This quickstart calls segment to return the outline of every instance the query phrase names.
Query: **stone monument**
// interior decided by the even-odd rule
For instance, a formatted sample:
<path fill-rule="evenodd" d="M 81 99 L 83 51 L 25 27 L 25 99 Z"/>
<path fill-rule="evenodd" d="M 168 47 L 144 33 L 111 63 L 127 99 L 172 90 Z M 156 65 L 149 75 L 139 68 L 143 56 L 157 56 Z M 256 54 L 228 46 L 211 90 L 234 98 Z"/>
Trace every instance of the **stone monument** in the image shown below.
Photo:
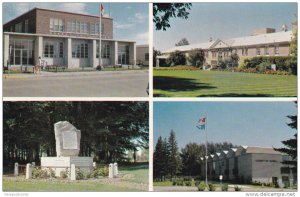
<path fill-rule="evenodd" d="M 70 173 L 72 163 L 76 168 L 80 168 L 81 171 L 90 172 L 93 168 L 93 157 L 79 157 L 80 147 L 81 131 L 67 121 L 60 121 L 56 123 L 55 122 L 54 126 L 56 145 L 56 149 L 57 157 L 41 157 L 41 165 L 42 169 L 55 169 L 55 176 L 60 177 L 61 171 L 68 170 Z"/>

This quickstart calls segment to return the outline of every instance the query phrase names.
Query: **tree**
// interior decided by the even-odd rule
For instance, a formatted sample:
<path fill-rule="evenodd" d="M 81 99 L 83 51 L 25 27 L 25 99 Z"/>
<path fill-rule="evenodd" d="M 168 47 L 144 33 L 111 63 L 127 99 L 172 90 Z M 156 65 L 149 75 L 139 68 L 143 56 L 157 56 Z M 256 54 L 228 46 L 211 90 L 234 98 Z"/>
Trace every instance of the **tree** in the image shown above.
<path fill-rule="evenodd" d="M 156 62 L 157 56 L 161 55 L 161 51 L 154 49 L 153 50 L 153 67 L 156 67 Z"/>
<path fill-rule="evenodd" d="M 181 65 L 185 65 L 186 63 L 186 59 L 185 54 L 179 51 L 175 51 L 171 53 L 170 54 L 170 55 L 168 59 L 167 58 L 167 63 L 172 66 Z"/>
<path fill-rule="evenodd" d="M 290 66 L 291 72 L 295 75 L 297 75 L 297 53 L 298 55 L 297 50 L 297 28 L 294 32 L 294 35 L 292 40 L 290 44 L 290 50 L 291 54 L 290 52 L 291 57 L 289 61 L 288 62 L 289 68 Z"/>
<path fill-rule="evenodd" d="M 168 139 L 168 143 L 167 146 L 169 155 L 168 162 L 168 169 L 172 179 L 179 171 L 180 167 L 180 157 L 177 144 L 175 133 L 173 130 L 171 130 L 170 135 Z"/>
<path fill-rule="evenodd" d="M 187 176 L 195 176 L 200 175 L 201 170 L 200 167 L 200 161 L 201 161 L 200 157 L 202 157 L 204 152 L 204 156 L 205 154 L 205 145 L 198 144 L 194 143 L 190 143 L 185 146 L 185 147 L 181 149 L 181 154 L 180 154 L 182 161 L 182 173 Z"/>
<path fill-rule="evenodd" d="M 292 158 L 292 160 L 288 160 L 281 162 L 284 164 L 292 165 L 294 169 L 297 169 L 297 132 L 294 134 L 294 138 L 293 138 L 286 140 L 282 141 L 282 142 L 285 147 L 283 148 L 274 148 L 274 150 L 281 152 L 288 155 Z M 297 130 L 297 115 L 289 115 L 291 116 L 286 116 L 292 121 L 289 123 L 286 124 L 293 129 L 295 129 Z"/>
<path fill-rule="evenodd" d="M 157 30 L 159 30 L 163 29 L 163 31 L 166 31 L 166 29 L 171 27 L 170 22 L 170 18 L 174 18 L 179 17 L 177 18 L 187 19 L 189 14 L 189 10 L 191 10 L 192 4 L 190 3 L 153 3 L 153 21 Z"/>
<path fill-rule="evenodd" d="M 193 50 L 189 53 L 188 60 L 191 64 L 193 66 L 200 68 L 202 67 L 205 61 L 205 52 L 203 50 L 199 49 L 195 49 Z"/>
<path fill-rule="evenodd" d="M 39 164 L 41 154 L 47 154 L 47 156 L 56 156 L 55 148 L 54 123 L 64 120 L 68 121 L 81 131 L 80 156 L 94 156 L 96 160 L 107 163 L 115 161 L 124 161 L 128 151 L 136 151 L 139 149 L 148 148 L 149 135 L 148 130 L 148 106 L 147 102 L 4 102 L 3 107 L 3 152 L 4 164 L 7 165 L 17 162 L 22 164 L 34 161 Z"/>
<path fill-rule="evenodd" d="M 233 53 L 230 55 L 230 59 L 229 59 L 231 63 L 232 65 L 233 63 L 233 67 L 234 66 L 238 65 L 239 57 L 237 53 Z"/>
<path fill-rule="evenodd" d="M 175 46 L 180 46 L 189 45 L 189 41 L 185 38 L 183 38 L 177 43 L 175 43 Z"/>
<path fill-rule="evenodd" d="M 165 180 L 164 179 L 164 176 L 166 176 L 168 172 L 168 159 L 167 146 L 167 142 L 165 138 L 164 141 L 160 135 L 156 144 L 153 157 L 153 171 L 154 179 L 158 179 L 161 181 Z"/>

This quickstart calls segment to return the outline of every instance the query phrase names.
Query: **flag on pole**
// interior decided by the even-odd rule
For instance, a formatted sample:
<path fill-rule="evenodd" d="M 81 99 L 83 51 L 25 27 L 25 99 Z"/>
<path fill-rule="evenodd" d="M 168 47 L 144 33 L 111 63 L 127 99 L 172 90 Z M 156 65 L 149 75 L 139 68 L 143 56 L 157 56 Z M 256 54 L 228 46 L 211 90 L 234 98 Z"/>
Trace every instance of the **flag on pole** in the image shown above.
<path fill-rule="evenodd" d="M 198 122 L 201 123 L 206 123 L 206 117 L 202 117 L 204 118 L 200 118 Z"/>
<path fill-rule="evenodd" d="M 103 4 L 101 2 L 100 9 L 100 16 L 103 17 L 104 9 Z"/>
<path fill-rule="evenodd" d="M 202 117 L 204 118 L 200 118 L 198 122 L 200 124 L 196 126 L 197 128 L 201 130 L 205 130 L 206 126 L 207 119 L 205 118 L 207 117 Z"/>

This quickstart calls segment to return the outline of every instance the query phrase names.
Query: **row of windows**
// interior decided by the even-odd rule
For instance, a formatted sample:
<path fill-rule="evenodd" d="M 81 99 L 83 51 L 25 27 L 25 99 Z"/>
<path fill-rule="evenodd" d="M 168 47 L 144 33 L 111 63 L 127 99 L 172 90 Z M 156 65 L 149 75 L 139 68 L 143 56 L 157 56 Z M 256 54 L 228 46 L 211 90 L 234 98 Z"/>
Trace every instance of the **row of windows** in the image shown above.
<path fill-rule="evenodd" d="M 101 47 L 101 58 L 110 58 L 110 45 L 108 44 L 102 44 Z M 96 58 L 99 58 L 99 44 L 97 44 Z"/>
<path fill-rule="evenodd" d="M 50 18 L 50 31 L 53 32 L 64 32 L 64 21 L 61 19 L 54 18 Z"/>
<path fill-rule="evenodd" d="M 88 44 L 84 43 L 73 43 L 72 46 L 72 57 L 75 58 L 88 58 Z"/>
<path fill-rule="evenodd" d="M 244 56 L 248 56 L 248 48 L 244 48 L 240 49 L 241 51 L 241 55 Z M 220 52 L 212 51 L 212 58 L 216 58 L 217 56 L 217 54 L 218 52 L 218 56 L 222 56 L 222 52 Z M 269 48 L 267 45 L 264 49 L 264 55 L 270 55 Z M 279 54 L 279 46 L 275 46 L 274 49 L 274 54 L 277 55 Z M 260 46 L 259 48 L 256 48 L 256 55 L 262 55 Z M 225 52 L 227 51 L 223 52 L 224 56 L 225 57 L 229 57 L 229 52 Z M 237 53 L 238 50 L 237 49 L 233 49 L 231 53 Z M 208 52 L 206 52 L 206 57 L 208 57 Z"/>
<path fill-rule="evenodd" d="M 63 42 L 56 43 L 50 42 L 45 42 L 44 45 L 44 50 L 43 57 L 47 58 L 51 58 L 56 57 L 63 58 Z"/>
<path fill-rule="evenodd" d="M 50 31 L 53 32 L 67 32 L 78 33 L 89 34 L 87 33 L 94 34 L 99 34 L 100 30 L 100 28 L 99 24 L 91 23 L 76 21 L 71 21 L 67 22 L 67 28 L 65 31 L 64 23 L 65 22 L 61 19 L 50 18 Z M 102 24 L 101 27 L 101 32 L 103 35 L 104 31 L 104 24 Z"/>

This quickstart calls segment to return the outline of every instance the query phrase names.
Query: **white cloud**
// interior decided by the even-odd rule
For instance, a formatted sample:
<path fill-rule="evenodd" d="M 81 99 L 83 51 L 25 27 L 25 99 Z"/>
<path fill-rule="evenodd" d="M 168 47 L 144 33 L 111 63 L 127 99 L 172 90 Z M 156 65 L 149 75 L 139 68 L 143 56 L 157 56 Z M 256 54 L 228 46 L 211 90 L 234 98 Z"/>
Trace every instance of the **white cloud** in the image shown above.
<path fill-rule="evenodd" d="M 122 24 L 115 21 L 114 20 L 114 24 L 113 24 L 115 29 L 129 29 L 133 27 L 135 25 L 132 23 L 122 23 Z"/>
<path fill-rule="evenodd" d="M 147 21 L 148 17 L 148 16 L 142 13 L 138 12 L 134 14 L 134 17 L 129 17 L 128 20 L 129 22 L 136 23 L 143 23 Z"/>
<path fill-rule="evenodd" d="M 63 11 L 76 13 L 83 14 L 88 14 L 88 13 L 86 10 L 85 11 L 86 7 L 85 3 L 61 3 L 63 4 L 58 4 L 60 5 L 56 8 Z"/>
<path fill-rule="evenodd" d="M 136 41 L 137 44 L 149 44 L 149 33 L 147 32 L 143 32 L 145 33 L 140 33 L 136 35 L 136 36 L 131 39 L 135 41 Z"/>

